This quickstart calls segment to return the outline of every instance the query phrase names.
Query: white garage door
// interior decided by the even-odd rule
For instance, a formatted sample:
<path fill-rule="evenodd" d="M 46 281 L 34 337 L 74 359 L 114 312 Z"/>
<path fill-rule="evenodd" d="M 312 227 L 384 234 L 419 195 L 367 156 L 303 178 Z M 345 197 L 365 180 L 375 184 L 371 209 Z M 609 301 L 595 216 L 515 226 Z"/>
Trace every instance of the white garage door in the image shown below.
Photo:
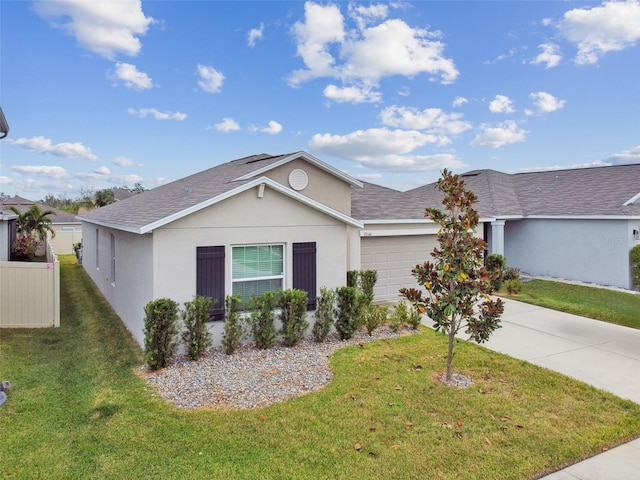
<path fill-rule="evenodd" d="M 416 265 L 432 259 L 431 253 L 437 244 L 436 235 L 410 235 L 406 236 L 374 237 L 361 237 L 361 269 L 366 270 L 376 270 L 378 274 L 378 280 L 374 291 L 376 300 L 396 300 L 399 295 L 398 291 L 402 287 L 417 287 L 417 282 L 410 272 Z"/>

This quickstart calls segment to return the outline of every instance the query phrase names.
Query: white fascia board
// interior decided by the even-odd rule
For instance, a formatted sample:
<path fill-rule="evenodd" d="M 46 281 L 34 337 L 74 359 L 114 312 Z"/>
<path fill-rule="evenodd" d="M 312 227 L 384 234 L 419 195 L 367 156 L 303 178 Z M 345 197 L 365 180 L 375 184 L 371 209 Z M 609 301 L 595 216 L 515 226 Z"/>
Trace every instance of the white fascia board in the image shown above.
<path fill-rule="evenodd" d="M 141 231 L 141 228 L 137 227 L 130 227 L 110 222 L 103 222 L 90 219 L 86 219 L 82 217 L 78 216 L 79 219 L 82 220 L 82 224 L 87 223 L 94 225 L 101 226 L 108 228 L 113 228 L 111 229 L 118 230 L 138 234 L 147 233 Z"/>
<path fill-rule="evenodd" d="M 430 235 L 435 235 L 440 229 L 433 223 L 432 228 L 410 229 L 401 229 L 401 228 L 381 230 L 369 230 L 365 229 L 360 231 L 360 237 L 377 237 L 400 236 Z"/>
<path fill-rule="evenodd" d="M 633 220 L 640 219 L 640 215 L 531 215 L 522 217 L 520 218 L 524 219 L 545 219 L 568 220 Z"/>
<path fill-rule="evenodd" d="M 361 222 L 365 225 L 371 225 L 402 224 L 423 224 L 434 223 L 433 221 L 427 218 L 421 219 L 380 219 L 364 220 Z"/>
<path fill-rule="evenodd" d="M 270 164 L 262 168 L 237 178 L 236 180 L 241 181 L 247 180 L 263 174 L 268 171 L 278 167 L 301 157 L 323 170 L 343 180 L 353 186 L 363 188 L 363 183 L 330 165 L 303 151 L 300 151 L 287 156 L 276 162 Z"/>
<path fill-rule="evenodd" d="M 627 206 L 636 203 L 639 199 L 640 201 L 640 192 L 634 196 L 625 202 L 624 201 L 623 206 Z"/>
<path fill-rule="evenodd" d="M 382 219 L 362 220 L 362 222 L 365 226 L 370 225 L 377 225 L 400 224 L 434 224 L 433 220 L 426 218 L 420 219 Z M 500 217 L 483 217 L 479 219 L 479 223 L 485 223 L 494 221 L 498 219 L 517 219 L 524 218 L 521 216 L 504 216 Z"/>
<path fill-rule="evenodd" d="M 362 223 L 327 206 L 298 193 L 267 177 L 261 177 L 243 184 L 218 196 L 212 198 L 166 217 L 150 224 L 141 227 L 137 233 L 148 233 L 154 230 L 193 213 L 230 198 L 236 195 L 258 186 L 264 184 L 275 190 L 301 202 L 326 214 L 357 228 L 363 228 Z"/>

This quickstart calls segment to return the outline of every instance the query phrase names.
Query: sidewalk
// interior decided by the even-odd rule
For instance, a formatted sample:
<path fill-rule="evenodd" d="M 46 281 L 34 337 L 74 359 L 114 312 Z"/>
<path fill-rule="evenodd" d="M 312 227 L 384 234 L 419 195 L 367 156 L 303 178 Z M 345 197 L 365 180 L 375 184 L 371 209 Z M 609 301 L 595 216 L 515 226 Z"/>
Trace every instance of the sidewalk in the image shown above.
<path fill-rule="evenodd" d="M 504 299 L 505 311 L 502 317 L 502 327 L 494 332 L 485 346 L 491 349 L 565 374 L 640 404 L 640 330 L 628 328 L 510 300 Z M 545 480 L 640 480 L 640 438 L 544 477 Z"/>

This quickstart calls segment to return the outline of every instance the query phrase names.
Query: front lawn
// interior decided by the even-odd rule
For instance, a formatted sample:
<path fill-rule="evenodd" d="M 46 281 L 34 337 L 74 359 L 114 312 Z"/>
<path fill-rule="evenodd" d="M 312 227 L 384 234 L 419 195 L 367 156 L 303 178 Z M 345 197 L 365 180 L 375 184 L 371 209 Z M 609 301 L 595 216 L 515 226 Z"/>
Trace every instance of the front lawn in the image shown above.
<path fill-rule="evenodd" d="M 469 343 L 457 346 L 456 368 L 476 381 L 469 389 L 453 389 L 433 380 L 433 375 L 445 368 L 446 338 L 430 330 L 415 335 L 346 348 L 332 356 L 335 377 L 324 390 L 262 409 L 240 411 L 180 410 L 163 401 L 133 370 L 143 362 L 140 350 L 72 255 L 61 257 L 61 328 L 32 330 L 0 330 L 0 377 L 12 381 L 7 403 L 0 408 L 1 453 L 3 478 L 128 479 L 140 478 L 243 479 L 533 479 L 640 435 L 640 406 L 552 372 Z"/>
<path fill-rule="evenodd" d="M 602 288 L 536 279 L 522 284 L 522 291 L 520 295 L 512 296 L 500 293 L 501 296 L 536 305 L 629 327 L 640 329 L 640 295 Z"/>

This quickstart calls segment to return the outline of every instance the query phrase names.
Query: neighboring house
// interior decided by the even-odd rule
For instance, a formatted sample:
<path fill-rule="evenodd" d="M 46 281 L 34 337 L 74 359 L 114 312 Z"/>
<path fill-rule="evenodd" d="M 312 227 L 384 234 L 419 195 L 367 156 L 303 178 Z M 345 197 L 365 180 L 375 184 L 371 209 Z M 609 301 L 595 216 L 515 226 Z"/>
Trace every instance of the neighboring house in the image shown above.
<path fill-rule="evenodd" d="M 9 261 L 10 257 L 11 247 L 16 238 L 16 221 L 17 215 L 13 212 L 9 210 L 5 210 L 0 207 L 0 262 L 5 261 Z"/>
<path fill-rule="evenodd" d="M 74 244 L 82 241 L 82 226 L 81 222 L 75 215 L 48 205 L 41 203 L 37 204 L 44 210 L 49 210 L 54 213 L 48 217 L 51 219 L 51 226 L 55 234 L 50 240 L 56 254 L 74 254 L 73 245 Z M 33 205 L 37 203 L 19 196 L 15 196 L 0 202 L 0 208 L 10 211 L 9 207 L 14 207 L 21 212 L 28 210 Z"/>
<path fill-rule="evenodd" d="M 215 319 L 222 318 L 225 295 L 234 294 L 246 299 L 271 289 L 300 288 L 309 292 L 309 309 L 313 309 L 319 288 L 345 285 L 347 270 L 374 269 L 379 273 L 375 293 L 378 300 L 397 300 L 399 287 L 415 285 L 410 269 L 428 259 L 436 243 L 437 225 L 424 217 L 425 207 L 441 207 L 442 197 L 432 184 L 405 192 L 359 181 L 304 152 L 275 156 L 261 154 L 229 162 L 80 216 L 84 233 L 83 266 L 141 345 L 143 341 L 144 304 L 163 296 L 182 303 L 200 294 L 216 299 Z M 611 167 L 517 174 L 506 174 L 490 170 L 473 171 L 461 175 L 468 188 L 476 192 L 481 223 L 478 232 L 488 243 L 490 252 L 505 254 L 508 264 L 529 273 L 630 288 L 629 249 L 640 240 L 640 164 Z M 222 322 L 213 322 L 210 327 L 218 341 L 221 335 Z"/>
<path fill-rule="evenodd" d="M 479 197 L 476 206 L 480 216 L 479 234 L 488 242 L 489 252 L 505 255 L 509 266 L 515 267 L 526 273 L 632 289 L 629 256 L 630 249 L 640 242 L 640 164 L 511 174 L 488 170 L 478 170 L 460 174 L 467 187 Z M 393 298 L 399 287 L 413 282 L 410 272 L 416 263 L 429 259 L 436 238 L 422 235 L 434 232 L 434 225 L 423 218 L 426 206 L 441 208 L 442 197 L 431 184 L 402 193 L 366 183 L 362 191 L 354 191 L 353 216 L 364 223 L 362 243 L 362 268 L 378 269 L 379 281 L 375 292 L 379 298 Z"/>

